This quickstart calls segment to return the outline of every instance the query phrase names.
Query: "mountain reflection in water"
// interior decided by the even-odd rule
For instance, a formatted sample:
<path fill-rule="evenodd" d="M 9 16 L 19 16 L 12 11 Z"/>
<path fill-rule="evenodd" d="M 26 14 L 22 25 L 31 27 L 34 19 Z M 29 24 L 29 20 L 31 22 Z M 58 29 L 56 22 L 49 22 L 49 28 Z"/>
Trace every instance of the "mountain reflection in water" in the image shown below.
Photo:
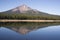
<path fill-rule="evenodd" d="M 60 23 L 29 23 L 23 22 L 25 23 L 22 22 L 20 23 L 0 23 L 0 27 L 4 27 L 12 30 L 17 32 L 21 34 L 26 34 L 32 31 L 42 28 L 52 26 L 56 25 L 60 25 Z"/>

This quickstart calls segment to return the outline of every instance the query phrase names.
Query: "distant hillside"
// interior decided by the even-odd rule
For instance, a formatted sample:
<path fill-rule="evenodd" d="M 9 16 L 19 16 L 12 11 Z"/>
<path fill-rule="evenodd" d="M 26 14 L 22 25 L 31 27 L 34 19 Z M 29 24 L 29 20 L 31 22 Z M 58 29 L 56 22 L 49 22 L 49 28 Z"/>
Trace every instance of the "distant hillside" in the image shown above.
<path fill-rule="evenodd" d="M 60 16 L 56 15 L 53 15 L 39 11 L 31 8 L 26 5 L 22 5 L 20 6 L 15 8 L 7 11 L 3 12 L 0 13 L 0 19 L 22 19 L 20 20 L 25 19 L 26 20 L 30 19 L 34 20 L 32 19 L 36 20 L 34 19 L 38 20 L 37 19 L 39 20 L 41 19 L 48 20 L 60 20 Z"/>

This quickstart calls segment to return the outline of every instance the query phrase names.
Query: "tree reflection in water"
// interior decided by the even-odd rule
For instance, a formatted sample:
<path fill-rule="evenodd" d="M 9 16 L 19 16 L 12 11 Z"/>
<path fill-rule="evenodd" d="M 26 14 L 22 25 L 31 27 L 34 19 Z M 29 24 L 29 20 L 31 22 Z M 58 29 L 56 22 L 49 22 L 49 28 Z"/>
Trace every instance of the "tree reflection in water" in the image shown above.
<path fill-rule="evenodd" d="M 9 29 L 13 30 L 21 34 L 26 34 L 30 32 L 31 31 L 35 30 L 46 27 L 50 26 L 59 25 L 60 25 L 60 23 L 29 23 L 23 22 L 20 22 L 16 23 L 0 23 L 0 27 L 5 27 Z"/>

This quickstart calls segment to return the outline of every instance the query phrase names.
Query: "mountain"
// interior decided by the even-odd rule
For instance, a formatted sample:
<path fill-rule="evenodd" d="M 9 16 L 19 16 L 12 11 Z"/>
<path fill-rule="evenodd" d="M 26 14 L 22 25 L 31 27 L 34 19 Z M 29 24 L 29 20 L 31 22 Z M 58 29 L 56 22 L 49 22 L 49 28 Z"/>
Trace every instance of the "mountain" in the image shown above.
<path fill-rule="evenodd" d="M 27 11 L 32 10 L 31 8 L 24 4 L 22 5 L 17 7 L 6 12 L 12 12 L 23 13 Z"/>
<path fill-rule="evenodd" d="M 24 4 L 22 5 L 17 7 L 13 9 L 7 11 L 4 13 L 25 13 L 36 14 L 49 14 L 47 13 L 41 12 L 35 9 L 33 9 Z"/>
<path fill-rule="evenodd" d="M 31 8 L 24 4 L 22 5 L 17 7 L 13 9 L 6 11 L 6 13 L 24 13 L 30 10 L 33 10 Z"/>
<path fill-rule="evenodd" d="M 55 20 L 58 19 L 60 20 L 60 16 L 56 15 L 52 15 L 44 12 L 39 11 L 35 9 L 33 9 L 24 4 L 22 5 L 17 7 L 13 9 L 0 13 L 0 19 L 50 19 L 48 20 L 53 19 Z"/>

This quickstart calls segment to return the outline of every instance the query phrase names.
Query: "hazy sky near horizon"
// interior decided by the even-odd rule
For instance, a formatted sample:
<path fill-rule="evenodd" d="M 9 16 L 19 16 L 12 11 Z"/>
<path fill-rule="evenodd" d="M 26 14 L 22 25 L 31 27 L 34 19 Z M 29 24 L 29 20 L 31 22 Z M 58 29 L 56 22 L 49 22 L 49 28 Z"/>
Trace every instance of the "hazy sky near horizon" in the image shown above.
<path fill-rule="evenodd" d="M 23 4 L 25 4 L 30 7 L 34 9 L 36 9 L 40 11 L 52 14 L 56 15 L 60 15 L 60 0 L 0 0 L 0 12 L 6 11 L 14 8 L 19 6 Z"/>

